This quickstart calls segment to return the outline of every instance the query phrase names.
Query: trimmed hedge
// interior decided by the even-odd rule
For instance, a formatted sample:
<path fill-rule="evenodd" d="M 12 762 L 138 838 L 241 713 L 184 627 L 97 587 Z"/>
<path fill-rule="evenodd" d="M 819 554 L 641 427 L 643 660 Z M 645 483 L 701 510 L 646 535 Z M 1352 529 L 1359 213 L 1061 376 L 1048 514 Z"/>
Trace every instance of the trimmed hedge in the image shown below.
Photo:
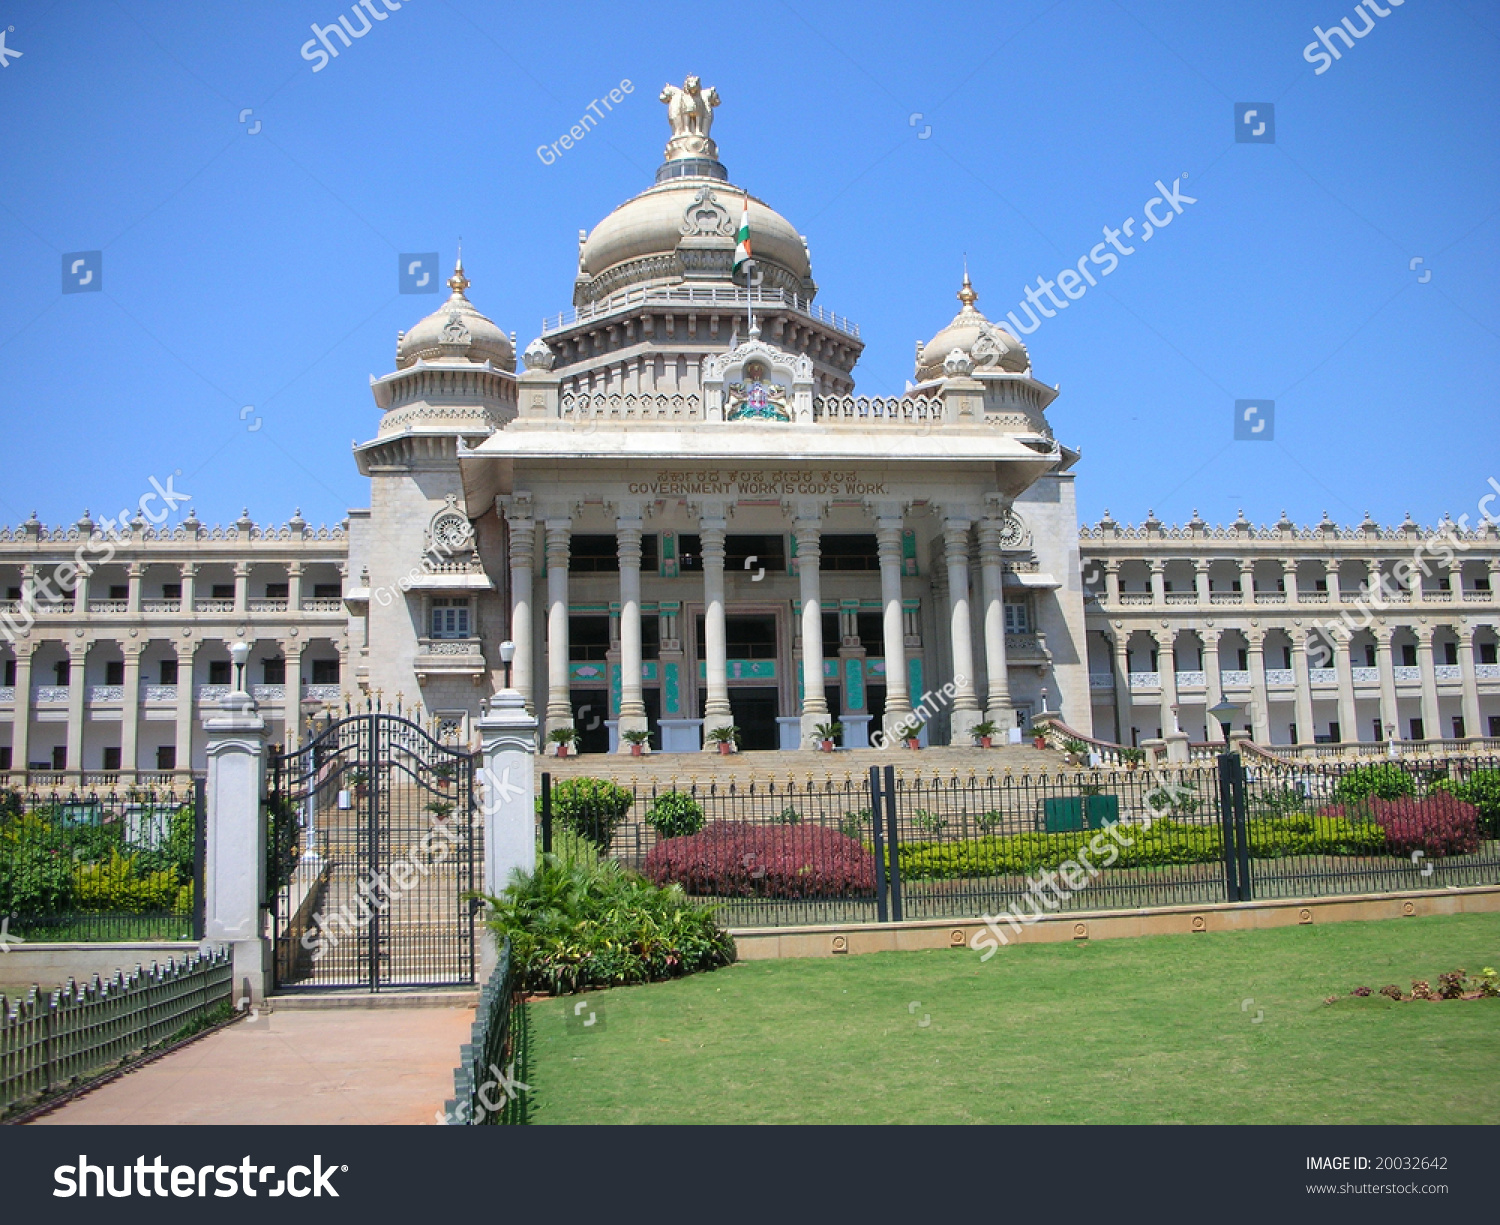
<path fill-rule="evenodd" d="M 698 833 L 704 827 L 705 815 L 702 806 L 688 793 L 672 790 L 659 795 L 652 802 L 644 819 L 662 838 L 683 837 Z"/>
<path fill-rule="evenodd" d="M 1133 842 L 1125 847 L 1106 831 L 1077 831 L 1053 834 L 1027 833 L 987 839 L 902 844 L 900 864 L 903 880 L 932 880 L 1024 874 L 1057 867 L 1069 859 L 1081 862 L 1080 850 L 1102 868 L 1109 859 L 1109 846 L 1118 853 L 1108 867 L 1131 868 L 1217 862 L 1223 859 L 1222 832 L 1218 825 L 1191 824 L 1164 818 L 1145 830 L 1135 826 L 1121 832 Z M 1253 819 L 1248 822 L 1252 857 L 1265 859 L 1318 854 L 1349 855 L 1378 855 L 1387 853 L 1386 832 L 1377 822 L 1300 815 L 1291 817 Z M 1098 852 L 1089 848 L 1095 838 L 1101 839 Z"/>
<path fill-rule="evenodd" d="M 635 800 L 633 792 L 608 780 L 586 777 L 577 777 L 554 783 L 552 790 L 552 815 L 554 823 L 571 830 L 606 850 Z M 541 800 L 538 796 L 537 803 L 539 812 Z"/>
<path fill-rule="evenodd" d="M 858 841 L 836 830 L 809 824 L 766 826 L 716 821 L 697 834 L 662 841 L 648 855 L 642 867 L 643 875 L 659 884 L 679 884 L 690 894 L 739 897 L 818 898 L 869 896 L 874 892 L 875 861 L 869 850 Z"/>

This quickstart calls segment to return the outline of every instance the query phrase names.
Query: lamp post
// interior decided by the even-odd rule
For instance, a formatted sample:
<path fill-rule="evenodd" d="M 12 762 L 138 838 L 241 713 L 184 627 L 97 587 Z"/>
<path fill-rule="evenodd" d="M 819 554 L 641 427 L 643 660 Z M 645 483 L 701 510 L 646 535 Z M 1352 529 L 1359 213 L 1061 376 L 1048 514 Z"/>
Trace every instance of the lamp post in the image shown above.
<path fill-rule="evenodd" d="M 512 689 L 512 665 L 516 650 L 516 644 L 509 639 L 499 644 L 500 657 L 504 668 L 504 689 Z"/>
<path fill-rule="evenodd" d="M 1251 900 L 1247 828 L 1244 819 L 1244 776 L 1241 756 L 1234 749 L 1230 739 L 1235 719 L 1242 715 L 1242 706 L 1224 699 L 1207 712 L 1221 727 L 1224 740 L 1224 750 L 1217 758 L 1223 838 L 1226 889 L 1226 899 L 1230 901 Z"/>
<path fill-rule="evenodd" d="M 233 644 L 230 649 L 231 660 L 235 669 L 235 680 L 234 691 L 239 692 L 247 692 L 244 681 L 244 672 L 251 650 L 251 645 L 243 641 L 238 641 Z"/>

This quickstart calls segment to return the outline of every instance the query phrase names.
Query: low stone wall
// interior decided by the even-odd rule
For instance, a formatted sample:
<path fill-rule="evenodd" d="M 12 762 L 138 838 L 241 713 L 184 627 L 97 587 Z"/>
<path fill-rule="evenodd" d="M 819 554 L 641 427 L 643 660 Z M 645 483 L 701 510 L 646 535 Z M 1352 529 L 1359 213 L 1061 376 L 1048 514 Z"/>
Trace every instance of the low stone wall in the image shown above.
<path fill-rule="evenodd" d="M 8 952 L 0 954 L 0 991 L 14 999 L 25 994 L 33 984 L 50 990 L 72 979 L 84 983 L 96 976 L 109 978 L 122 971 L 128 973 L 138 966 L 164 965 L 174 958 L 179 960 L 197 953 L 200 945 L 193 942 L 131 942 L 109 943 L 37 943 L 11 944 Z"/>
<path fill-rule="evenodd" d="M 995 921 L 1011 945 L 1236 930 L 1464 913 L 1500 912 L 1500 885 L 1416 893 L 1346 896 L 1173 907 L 1147 910 L 1075 911 L 1052 915 L 1014 931 L 1007 922 Z M 745 928 L 732 930 L 740 960 L 835 956 L 843 954 L 947 948 L 969 951 L 971 938 L 988 930 L 980 920 L 925 920 L 896 923 L 867 923 L 796 928 Z"/>

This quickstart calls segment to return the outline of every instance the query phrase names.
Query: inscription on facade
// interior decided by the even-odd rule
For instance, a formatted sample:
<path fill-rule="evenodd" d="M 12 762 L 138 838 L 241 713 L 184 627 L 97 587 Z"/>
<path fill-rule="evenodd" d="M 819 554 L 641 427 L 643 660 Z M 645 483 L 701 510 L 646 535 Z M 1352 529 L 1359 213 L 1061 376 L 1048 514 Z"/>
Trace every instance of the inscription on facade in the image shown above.
<path fill-rule="evenodd" d="M 856 470 L 775 470 L 766 472 L 716 468 L 659 471 L 651 480 L 629 483 L 628 493 L 661 496 L 721 495 L 742 497 L 792 495 L 860 496 L 885 494 L 885 483 L 866 479 Z"/>

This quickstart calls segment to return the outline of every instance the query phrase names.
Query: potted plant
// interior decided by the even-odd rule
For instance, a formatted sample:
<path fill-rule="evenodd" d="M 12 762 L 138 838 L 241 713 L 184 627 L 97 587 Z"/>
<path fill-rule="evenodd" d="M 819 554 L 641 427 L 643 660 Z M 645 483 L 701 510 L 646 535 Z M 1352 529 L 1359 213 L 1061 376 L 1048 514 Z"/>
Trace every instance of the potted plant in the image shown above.
<path fill-rule="evenodd" d="M 556 728 L 546 736 L 548 741 L 557 745 L 557 757 L 567 757 L 570 746 L 576 745 L 579 739 L 579 733 L 572 727 Z"/>
<path fill-rule="evenodd" d="M 820 743 L 821 750 L 828 753 L 833 751 L 844 730 L 841 722 L 833 721 L 819 724 L 815 726 L 814 732 Z"/>
<path fill-rule="evenodd" d="M 1063 740 L 1062 748 L 1067 753 L 1072 764 L 1082 765 L 1087 763 L 1090 749 L 1087 743 L 1074 737 Z"/>
<path fill-rule="evenodd" d="M 452 762 L 440 762 L 432 767 L 432 773 L 437 780 L 438 788 L 443 791 L 448 791 L 453 777 L 456 771 L 456 764 Z"/>
<path fill-rule="evenodd" d="M 650 736 L 649 730 L 635 729 L 624 732 L 622 738 L 630 746 L 631 756 L 642 756 Z"/>
<path fill-rule="evenodd" d="M 1120 758 L 1129 770 L 1134 770 L 1145 761 L 1146 755 L 1144 750 L 1139 748 L 1122 748 L 1119 752 Z"/>
<path fill-rule="evenodd" d="M 1033 740 L 1035 749 L 1045 749 L 1048 747 L 1045 733 L 1043 729 L 1035 726 L 1030 729 L 1029 735 Z"/>
<path fill-rule="evenodd" d="M 971 736 L 985 749 L 992 747 L 993 739 L 998 733 L 999 729 L 997 724 L 989 720 L 976 724 L 971 730 Z"/>
<path fill-rule="evenodd" d="M 920 748 L 920 741 L 921 723 L 915 721 L 903 725 L 898 729 L 898 733 L 905 742 L 909 749 L 916 750 Z"/>
<path fill-rule="evenodd" d="M 345 781 L 352 785 L 356 799 L 363 800 L 367 798 L 368 792 L 368 777 L 365 771 L 358 769 L 352 769 L 345 774 Z"/>
<path fill-rule="evenodd" d="M 712 729 L 707 736 L 708 742 L 716 745 L 721 755 L 727 755 L 734 752 L 740 741 L 740 732 L 735 726 L 722 726 Z"/>

